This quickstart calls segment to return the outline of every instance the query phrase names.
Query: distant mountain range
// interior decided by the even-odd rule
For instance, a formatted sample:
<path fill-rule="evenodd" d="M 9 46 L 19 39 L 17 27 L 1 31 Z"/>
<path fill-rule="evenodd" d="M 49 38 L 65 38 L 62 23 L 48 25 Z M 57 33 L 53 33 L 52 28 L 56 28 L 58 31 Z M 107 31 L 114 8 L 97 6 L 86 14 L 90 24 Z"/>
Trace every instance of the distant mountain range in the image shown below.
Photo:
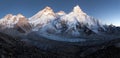
<path fill-rule="evenodd" d="M 8 35 L 13 37 L 14 38 L 18 38 L 22 41 L 24 41 L 28 43 L 30 43 L 40 48 L 45 50 L 48 49 L 56 49 L 60 51 L 63 51 L 68 52 L 67 49 L 73 49 L 73 45 L 82 46 L 96 46 L 94 47 L 93 47 L 89 50 L 88 48 L 87 52 L 86 52 L 80 55 L 82 55 L 87 53 L 91 53 L 90 52 L 91 49 L 93 52 L 97 50 L 97 49 L 101 49 L 101 45 L 103 47 L 109 46 L 109 43 L 110 42 L 112 42 L 112 44 L 110 43 L 110 45 L 114 45 L 118 44 L 120 39 L 120 27 L 115 27 L 117 26 L 103 24 L 98 20 L 88 15 L 84 12 L 83 12 L 81 8 L 77 5 L 77 7 L 76 5 L 70 13 L 68 13 L 68 14 L 63 11 L 58 12 L 56 13 L 49 7 L 47 7 L 40 11 L 36 14 L 29 18 L 27 18 L 21 14 L 15 15 L 9 14 L 4 17 L 1 19 L 0 20 L 0 32 Z M 68 48 L 64 47 L 67 46 Z M 77 51 L 79 50 L 78 48 Z M 72 52 L 74 51 L 69 51 Z"/>

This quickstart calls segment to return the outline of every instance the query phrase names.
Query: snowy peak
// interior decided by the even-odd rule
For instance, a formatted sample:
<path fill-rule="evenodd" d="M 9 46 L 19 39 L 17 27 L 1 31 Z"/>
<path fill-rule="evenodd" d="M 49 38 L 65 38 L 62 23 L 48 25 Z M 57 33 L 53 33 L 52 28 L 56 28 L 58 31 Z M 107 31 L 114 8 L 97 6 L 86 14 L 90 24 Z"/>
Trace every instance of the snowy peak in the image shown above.
<path fill-rule="evenodd" d="M 30 18 L 28 19 L 32 20 L 41 18 L 43 16 L 55 16 L 55 14 L 53 10 L 51 9 L 53 8 L 51 8 L 47 6 L 48 7 L 46 7 L 42 10 L 40 11 L 36 14 Z"/>
<path fill-rule="evenodd" d="M 10 14 L 8 14 L 2 19 L 6 20 L 4 19 L 9 20 L 16 20 L 20 18 L 24 18 L 26 17 L 21 14 L 14 15 Z"/>
<path fill-rule="evenodd" d="M 12 14 L 8 14 L 3 18 L 9 19 L 13 17 L 13 15 Z"/>
<path fill-rule="evenodd" d="M 5 17 L 0 20 L 1 27 L 2 26 L 5 28 L 14 28 L 15 23 L 16 24 L 21 20 L 26 20 L 25 16 L 24 16 L 21 14 L 15 15 L 9 14 L 8 13 Z"/>
<path fill-rule="evenodd" d="M 7 23 L 9 22 L 10 23 L 9 21 L 11 21 L 11 23 L 16 21 L 17 20 L 16 16 L 11 14 L 7 14 L 7 15 L 3 17 L 0 21 L 0 23 L 4 23 L 2 22 Z"/>
<path fill-rule="evenodd" d="M 77 13 L 81 14 L 85 14 L 79 6 L 78 5 L 73 8 L 73 12 L 77 14 Z"/>
<path fill-rule="evenodd" d="M 53 8 L 51 8 L 47 6 L 48 7 L 45 7 L 42 11 L 42 15 L 46 15 L 55 16 L 55 14 L 53 10 L 51 9 Z"/>
<path fill-rule="evenodd" d="M 19 14 L 15 17 L 17 17 L 19 21 L 27 21 L 27 18 L 21 14 Z"/>
<path fill-rule="evenodd" d="M 52 9 L 51 8 L 47 6 L 48 7 L 46 7 L 42 10 L 46 15 L 50 13 L 54 13 Z"/>
<path fill-rule="evenodd" d="M 46 10 L 53 11 L 51 7 L 47 6 L 42 10 Z"/>
<path fill-rule="evenodd" d="M 55 14 L 59 15 L 63 15 L 67 14 L 63 11 L 60 11 Z"/>
<path fill-rule="evenodd" d="M 76 6 L 73 8 L 73 12 L 82 12 L 81 8 L 77 5 L 78 6 Z"/>
<path fill-rule="evenodd" d="M 39 30 L 39 28 L 46 26 L 48 24 L 55 19 L 56 19 L 56 15 L 52 9 L 53 8 L 51 8 L 47 6 L 47 7 L 44 8 L 44 9 L 40 11 L 36 14 L 30 18 L 29 19 L 29 23 L 33 24 L 31 25 L 35 27 L 34 30 Z"/>
<path fill-rule="evenodd" d="M 24 18 L 26 17 L 21 14 L 17 14 L 17 17 L 20 18 Z"/>

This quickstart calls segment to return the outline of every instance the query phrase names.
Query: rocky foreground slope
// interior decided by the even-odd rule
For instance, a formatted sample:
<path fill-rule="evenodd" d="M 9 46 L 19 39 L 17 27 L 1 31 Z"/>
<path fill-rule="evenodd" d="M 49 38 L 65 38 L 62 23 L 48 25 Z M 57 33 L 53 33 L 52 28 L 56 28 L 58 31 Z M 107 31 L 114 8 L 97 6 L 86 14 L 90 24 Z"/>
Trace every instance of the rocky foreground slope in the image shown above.
<path fill-rule="evenodd" d="M 30 44 L 23 41 L 21 41 L 17 38 L 14 38 L 6 34 L 0 33 L 0 58 L 119 58 L 120 56 L 120 49 L 112 45 L 108 47 L 104 47 L 104 48 L 97 51 L 88 55 L 84 56 L 85 57 L 80 56 L 80 55 L 82 51 L 80 51 L 80 50 L 75 53 L 68 53 L 62 52 L 58 53 L 57 49 L 56 51 L 52 51 L 44 50 Z M 74 48 L 84 49 L 91 48 L 86 46 L 84 46 L 84 48 L 78 46 L 74 46 Z M 107 43 L 110 44 L 110 43 L 111 42 Z M 73 49 L 72 49 L 73 51 L 75 50 Z M 67 51 L 69 51 L 68 49 Z"/>

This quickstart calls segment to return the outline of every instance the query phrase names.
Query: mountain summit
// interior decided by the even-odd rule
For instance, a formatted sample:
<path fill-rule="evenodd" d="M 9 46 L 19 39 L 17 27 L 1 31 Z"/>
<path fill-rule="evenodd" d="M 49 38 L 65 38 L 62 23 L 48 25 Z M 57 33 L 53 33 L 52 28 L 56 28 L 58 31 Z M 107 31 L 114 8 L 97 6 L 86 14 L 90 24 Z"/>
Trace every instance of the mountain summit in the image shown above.
<path fill-rule="evenodd" d="M 76 5 L 73 9 L 73 12 L 78 13 L 84 13 L 81 8 L 77 5 L 77 7 Z"/>
<path fill-rule="evenodd" d="M 30 18 L 30 20 L 37 19 L 43 16 L 43 15 L 47 15 L 45 16 L 49 15 L 53 15 L 54 16 L 55 15 L 53 10 L 49 7 L 48 6 L 46 7 L 42 10 L 40 11 L 36 14 Z"/>

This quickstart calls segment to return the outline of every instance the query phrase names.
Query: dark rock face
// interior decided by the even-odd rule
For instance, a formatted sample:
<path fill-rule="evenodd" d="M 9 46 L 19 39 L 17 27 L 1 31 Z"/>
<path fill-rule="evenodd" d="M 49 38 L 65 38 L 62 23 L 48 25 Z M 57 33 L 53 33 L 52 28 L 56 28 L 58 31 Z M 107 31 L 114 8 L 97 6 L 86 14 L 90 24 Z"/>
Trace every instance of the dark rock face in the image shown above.
<path fill-rule="evenodd" d="M 90 54 L 83 57 L 80 55 L 82 51 L 82 48 L 78 46 L 71 46 L 75 48 L 75 49 L 77 48 L 81 49 L 78 51 L 78 50 L 74 50 L 74 49 L 70 51 L 69 50 L 68 53 L 64 52 L 58 51 L 60 52 L 56 51 L 60 49 L 54 50 L 54 52 L 46 50 L 41 49 L 34 46 L 26 42 L 18 40 L 20 39 L 18 38 L 14 38 L 6 34 L 0 33 L 0 58 L 119 58 L 120 56 L 120 48 L 116 48 L 115 46 L 110 46 L 99 50 L 95 52 Z M 73 52 L 71 51 L 76 51 L 78 52 L 73 53 L 69 53 L 69 52 Z M 86 49 L 88 48 L 90 47 L 86 47 Z M 70 49 L 69 47 L 67 50 Z M 60 47 L 61 49 L 63 48 L 61 47 Z M 84 47 L 83 51 L 85 49 Z"/>
<path fill-rule="evenodd" d="M 23 17 L 24 18 L 19 18 L 19 20 L 17 24 L 15 24 L 15 28 L 20 32 L 22 33 L 26 33 L 30 31 L 32 27 L 31 26 L 29 23 L 27 18 Z"/>

